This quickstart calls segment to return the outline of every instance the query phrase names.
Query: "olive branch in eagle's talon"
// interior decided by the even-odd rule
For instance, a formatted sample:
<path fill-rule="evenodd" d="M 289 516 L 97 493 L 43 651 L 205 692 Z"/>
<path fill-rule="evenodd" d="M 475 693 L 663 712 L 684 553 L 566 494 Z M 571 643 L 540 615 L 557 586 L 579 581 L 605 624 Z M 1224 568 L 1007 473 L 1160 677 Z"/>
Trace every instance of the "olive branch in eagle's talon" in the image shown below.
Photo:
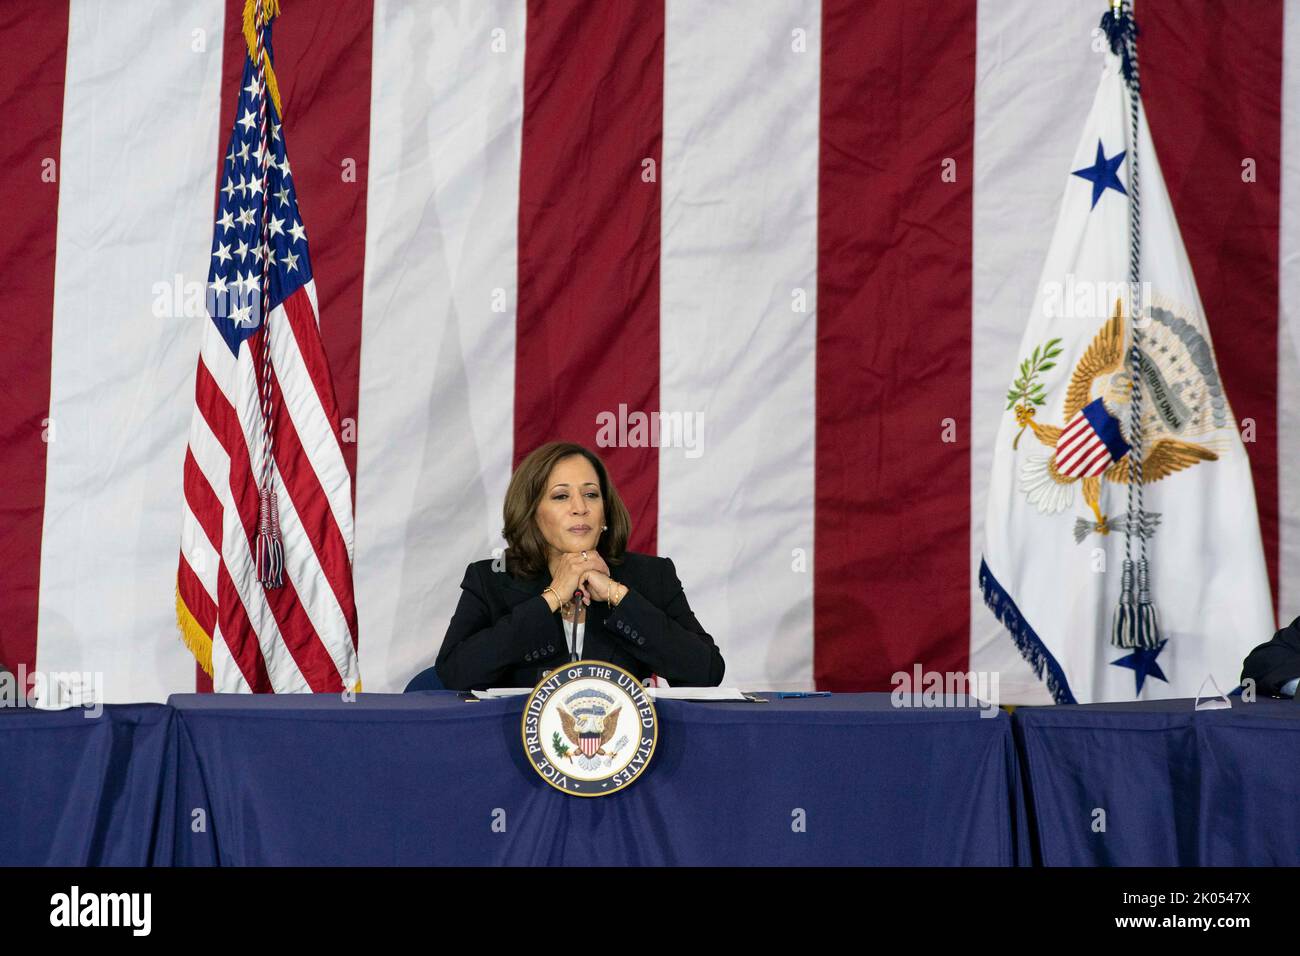
<path fill-rule="evenodd" d="M 1020 429 L 1013 441 L 1013 449 L 1017 449 L 1019 439 L 1035 413 L 1035 406 L 1045 405 L 1044 386 L 1037 379 L 1038 374 L 1054 368 L 1056 359 L 1061 353 L 1061 338 L 1054 338 L 1034 349 L 1030 357 L 1020 362 L 1019 373 L 1008 392 L 1007 411 L 1014 408 Z"/>
<path fill-rule="evenodd" d="M 572 760 L 572 758 L 569 754 L 570 747 L 562 741 L 559 732 L 555 732 L 553 735 L 552 747 L 560 758 Z"/>

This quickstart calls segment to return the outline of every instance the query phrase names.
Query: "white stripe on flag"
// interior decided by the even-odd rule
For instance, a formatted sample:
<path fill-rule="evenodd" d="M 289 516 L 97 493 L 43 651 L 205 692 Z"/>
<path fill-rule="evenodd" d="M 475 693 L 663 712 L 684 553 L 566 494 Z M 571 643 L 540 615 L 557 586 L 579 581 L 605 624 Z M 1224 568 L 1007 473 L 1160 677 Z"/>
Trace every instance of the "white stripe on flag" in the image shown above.
<path fill-rule="evenodd" d="M 1057 453 L 1058 457 L 1070 454 L 1077 449 L 1080 444 L 1088 439 L 1091 434 L 1085 418 L 1080 415 L 1062 434 L 1057 447 Z"/>
<path fill-rule="evenodd" d="M 251 688 L 245 679 L 231 655 L 223 637 L 218 623 L 212 636 L 213 640 L 212 659 L 214 674 L 223 675 L 224 683 L 219 692 L 227 693 L 252 693 Z"/>
<path fill-rule="evenodd" d="M 1051 698 L 984 603 L 977 585 L 993 451 L 1009 384 L 1026 318 L 1033 306 L 1046 243 L 1056 223 L 1062 179 L 1074 153 L 1077 120 L 1087 114 L 1094 95 L 1102 57 L 1087 55 L 1087 45 L 1103 11 L 1090 4 L 1005 3 L 998 0 L 978 0 L 975 125 L 972 273 L 971 492 L 971 669 L 999 672 L 1001 698 L 1008 703 L 1050 703 Z"/>
<path fill-rule="evenodd" d="M 1081 470 L 1085 463 L 1091 460 L 1095 454 L 1099 443 L 1095 437 L 1076 442 L 1065 458 L 1058 458 L 1058 470 L 1068 474 L 1075 474 L 1073 470 L 1077 464 Z"/>
<path fill-rule="evenodd" d="M 1099 443 L 1089 459 L 1084 464 L 1080 474 L 1087 476 L 1094 476 L 1102 474 L 1109 466 L 1110 460 L 1109 452 L 1104 444 Z"/>
<path fill-rule="evenodd" d="M 797 689 L 812 686 L 812 619 L 818 143 L 821 14 L 818 0 L 768 0 L 740 5 L 684 0 L 666 7 L 661 277 L 660 404 L 665 413 L 704 422 L 698 457 L 686 447 L 660 448 L 659 552 L 673 558 L 702 623 L 718 641 L 727 665 L 726 684 Z M 790 23 L 807 28 L 807 52 L 792 53 L 787 28 Z M 806 299 L 804 311 L 793 310 L 796 291 Z"/>
<path fill-rule="evenodd" d="M 353 557 L 353 522 L 350 478 L 339 441 L 329 423 L 316 386 L 309 374 L 282 304 L 273 309 L 270 322 L 272 359 L 280 389 L 276 398 L 284 402 L 301 445 L 319 481 L 335 523 L 348 548 L 349 559 Z M 305 286 L 317 326 L 319 321 L 313 280 Z"/>
<path fill-rule="evenodd" d="M 219 553 L 207 536 L 188 504 L 182 499 L 184 511 L 182 533 L 182 554 L 187 563 L 213 603 L 217 604 L 217 565 L 219 561 Z"/>
<path fill-rule="evenodd" d="M 180 0 L 108 5 L 92 0 L 71 0 L 59 180 L 60 197 L 54 294 L 50 411 L 53 434 L 47 455 L 37 659 L 41 671 L 100 671 L 106 675 L 105 699 L 110 702 L 156 700 L 193 687 L 194 664 L 176 639 L 174 599 L 183 461 L 201 319 L 170 311 L 186 291 L 172 289 L 177 277 L 201 285 L 206 277 L 211 231 L 225 4 L 220 0 Z M 206 31 L 207 51 L 192 50 L 192 31 Z"/>
<path fill-rule="evenodd" d="M 325 576 L 310 539 L 303 527 L 291 497 L 282 491 L 278 497 L 281 535 L 284 547 L 284 574 L 297 593 L 300 604 L 311 623 L 312 630 L 331 657 L 346 687 L 354 687 L 360 675 L 350 627 L 336 595 Z M 277 465 L 275 469 L 277 486 L 282 490 L 286 487 Z"/>
<path fill-rule="evenodd" d="M 367 690 L 400 691 L 415 672 L 432 665 L 458 596 L 466 564 L 504 546 L 501 509 L 511 469 L 515 375 L 516 257 L 526 5 L 505 0 L 445 7 L 379 0 L 374 4 L 371 135 L 359 404 L 356 592 Z M 492 53 L 496 29 L 502 30 L 503 52 Z"/>

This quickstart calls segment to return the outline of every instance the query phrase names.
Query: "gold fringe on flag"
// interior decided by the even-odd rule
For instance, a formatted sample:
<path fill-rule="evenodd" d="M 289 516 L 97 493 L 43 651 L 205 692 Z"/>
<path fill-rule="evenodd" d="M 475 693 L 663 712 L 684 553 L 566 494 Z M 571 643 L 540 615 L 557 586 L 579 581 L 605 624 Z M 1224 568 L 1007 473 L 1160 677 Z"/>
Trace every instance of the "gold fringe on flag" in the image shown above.
<path fill-rule="evenodd" d="M 177 623 L 184 643 L 203 670 L 210 678 L 214 676 L 212 662 L 212 639 L 192 615 L 177 588 L 175 599 Z M 352 693 L 362 693 L 362 681 L 359 677 L 352 689 Z"/>
<path fill-rule="evenodd" d="M 245 0 L 243 16 L 243 33 L 250 57 L 256 57 L 257 27 L 254 22 L 257 4 L 256 0 Z M 276 114 L 283 119 L 283 114 L 277 80 L 268 56 L 265 50 L 263 52 L 266 82 Z M 262 24 L 268 23 L 280 14 L 280 0 L 262 0 Z"/>
<path fill-rule="evenodd" d="M 176 615 L 183 642 L 195 658 L 199 665 L 209 677 L 213 677 L 212 654 L 212 639 L 195 619 L 184 602 L 177 587 L 176 592 Z"/>

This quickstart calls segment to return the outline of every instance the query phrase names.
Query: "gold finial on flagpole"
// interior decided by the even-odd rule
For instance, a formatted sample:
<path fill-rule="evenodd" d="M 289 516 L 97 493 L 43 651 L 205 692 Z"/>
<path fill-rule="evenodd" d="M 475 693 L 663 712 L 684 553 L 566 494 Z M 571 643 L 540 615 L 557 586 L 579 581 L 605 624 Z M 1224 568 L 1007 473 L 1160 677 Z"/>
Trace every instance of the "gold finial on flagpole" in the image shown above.
<path fill-rule="evenodd" d="M 257 5 L 255 0 L 245 0 L 243 16 L 243 33 L 250 57 L 256 60 L 258 55 L 257 51 L 258 29 L 280 15 L 280 0 L 263 0 L 261 8 L 261 20 L 257 23 Z M 266 54 L 262 51 L 262 65 L 267 88 L 278 115 L 283 118 L 282 105 L 276 75 Z"/>

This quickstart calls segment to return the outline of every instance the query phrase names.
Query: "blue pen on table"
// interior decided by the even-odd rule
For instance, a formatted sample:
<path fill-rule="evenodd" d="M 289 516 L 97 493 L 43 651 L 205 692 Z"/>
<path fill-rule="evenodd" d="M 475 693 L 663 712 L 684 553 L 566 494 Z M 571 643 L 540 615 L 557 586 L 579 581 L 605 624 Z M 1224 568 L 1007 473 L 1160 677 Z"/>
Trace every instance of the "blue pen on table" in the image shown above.
<path fill-rule="evenodd" d="M 776 696 L 780 699 L 821 697 L 827 697 L 831 696 L 832 692 L 826 691 L 814 692 L 778 692 Z"/>

